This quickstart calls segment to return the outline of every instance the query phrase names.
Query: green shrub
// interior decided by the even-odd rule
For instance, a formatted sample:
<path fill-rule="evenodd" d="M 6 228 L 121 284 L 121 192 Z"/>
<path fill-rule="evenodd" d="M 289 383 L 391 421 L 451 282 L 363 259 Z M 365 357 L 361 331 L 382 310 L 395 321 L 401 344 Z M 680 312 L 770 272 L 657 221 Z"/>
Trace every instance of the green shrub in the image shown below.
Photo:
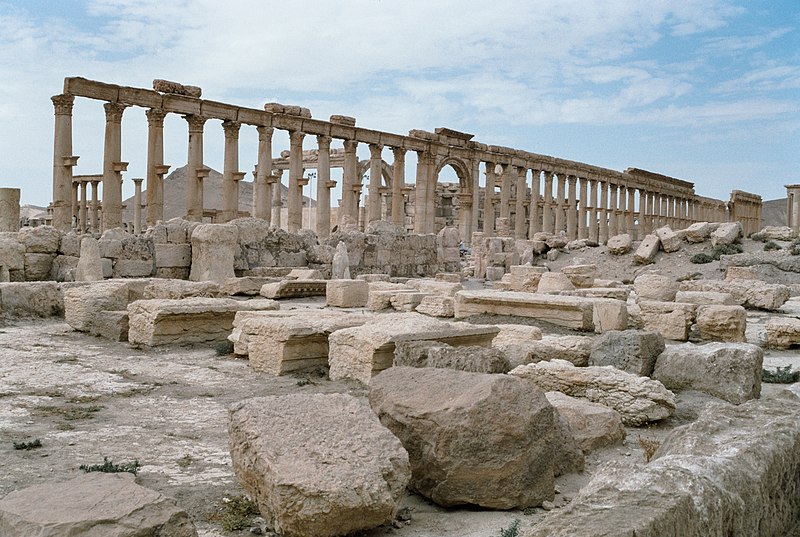
<path fill-rule="evenodd" d="M 796 255 L 800 255 L 800 239 L 797 239 L 792 242 L 788 248 L 788 252 L 792 255 L 794 256 Z"/>
<path fill-rule="evenodd" d="M 91 472 L 114 473 L 123 473 L 127 472 L 136 475 L 141 467 L 139 461 L 135 460 L 131 463 L 127 463 L 115 464 L 105 456 L 102 464 L 88 465 L 80 465 L 79 469 L 83 470 L 87 473 Z"/>
<path fill-rule="evenodd" d="M 14 450 L 30 450 L 42 447 L 42 443 L 38 438 L 30 442 L 13 442 Z"/>
<path fill-rule="evenodd" d="M 228 499 L 223 497 L 223 507 L 219 515 L 215 517 L 221 526 L 226 531 L 237 531 L 245 529 L 252 524 L 252 518 L 260 515 L 257 505 L 247 497 L 242 495 Z"/>
<path fill-rule="evenodd" d="M 800 379 L 800 370 L 796 371 L 792 371 L 792 365 L 788 365 L 784 367 L 776 367 L 775 373 L 767 369 L 762 369 L 762 381 L 766 383 L 791 384 L 799 381 Z"/>
<path fill-rule="evenodd" d="M 690 262 L 694 264 L 705 264 L 714 261 L 714 258 L 710 255 L 704 252 L 699 253 L 695 254 L 690 258 Z"/>
<path fill-rule="evenodd" d="M 711 254 L 714 260 L 719 260 L 722 255 L 732 255 L 744 252 L 743 251 L 743 247 L 737 243 L 732 244 L 721 244 L 714 247 Z"/>
<path fill-rule="evenodd" d="M 215 351 L 218 356 L 227 356 L 233 352 L 233 343 L 227 340 L 225 340 L 216 343 L 215 347 Z"/>
<path fill-rule="evenodd" d="M 519 535 L 520 519 L 516 519 L 506 528 L 501 528 L 500 531 L 499 537 L 518 537 Z"/>
<path fill-rule="evenodd" d="M 766 251 L 772 251 L 779 250 L 782 248 L 777 243 L 773 241 L 769 241 L 764 245 L 763 250 Z"/>

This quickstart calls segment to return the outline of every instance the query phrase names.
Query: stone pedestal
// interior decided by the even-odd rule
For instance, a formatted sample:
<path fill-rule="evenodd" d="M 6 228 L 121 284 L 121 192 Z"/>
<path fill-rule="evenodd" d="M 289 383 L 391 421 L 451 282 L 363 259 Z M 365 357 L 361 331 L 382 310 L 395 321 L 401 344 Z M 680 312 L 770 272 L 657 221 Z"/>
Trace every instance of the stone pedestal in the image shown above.
<path fill-rule="evenodd" d="M 0 232 L 17 232 L 20 227 L 20 189 L 16 188 L 0 188 Z"/>

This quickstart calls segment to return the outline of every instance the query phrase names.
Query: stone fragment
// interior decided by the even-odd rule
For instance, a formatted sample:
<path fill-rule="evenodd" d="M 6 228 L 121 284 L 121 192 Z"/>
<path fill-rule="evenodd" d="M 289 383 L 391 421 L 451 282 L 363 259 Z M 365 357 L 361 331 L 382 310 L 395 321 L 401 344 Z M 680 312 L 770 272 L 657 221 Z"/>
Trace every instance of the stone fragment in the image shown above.
<path fill-rule="evenodd" d="M 369 293 L 369 284 L 365 281 L 361 280 L 343 279 L 333 279 L 327 282 L 326 291 L 326 305 L 330 307 L 355 308 L 361 308 L 367 305 Z"/>
<path fill-rule="evenodd" d="M 730 293 L 707 291 L 679 291 L 676 293 L 675 302 L 699 305 L 710 305 L 714 304 L 721 305 L 735 305 L 735 301 Z"/>
<path fill-rule="evenodd" d="M 505 267 L 501 266 L 490 266 L 486 268 L 486 281 L 500 281 L 505 274 Z"/>
<path fill-rule="evenodd" d="M 726 281 L 735 280 L 761 280 L 754 267 L 748 266 L 729 266 L 726 270 L 725 279 Z"/>
<path fill-rule="evenodd" d="M 439 296 L 435 295 L 429 295 L 424 297 L 414 311 L 435 317 L 454 317 L 454 299 L 450 297 Z"/>
<path fill-rule="evenodd" d="M 96 281 L 103 280 L 103 271 L 99 247 L 96 239 L 87 236 L 81 240 L 80 253 L 80 257 L 74 275 L 75 281 Z"/>
<path fill-rule="evenodd" d="M 191 245 L 186 243 L 176 244 L 155 243 L 155 264 L 156 268 L 187 268 L 191 266 L 192 262 L 192 249 Z"/>
<path fill-rule="evenodd" d="M 630 289 L 619 287 L 593 287 L 591 288 L 582 288 L 569 291 L 563 291 L 559 294 L 566 296 L 571 296 L 593 298 L 604 298 L 618 300 L 626 302 L 630 294 Z"/>
<path fill-rule="evenodd" d="M 794 346 L 800 345 L 800 319 L 788 317 L 773 317 L 768 320 L 765 326 L 767 337 L 766 347 L 776 349 L 788 349 Z"/>
<path fill-rule="evenodd" d="M 536 292 L 542 274 L 546 272 L 546 267 L 519 265 L 513 265 L 510 269 L 510 289 L 514 291 L 531 292 Z"/>
<path fill-rule="evenodd" d="M 369 295 L 367 304 L 367 308 L 372 311 L 379 311 L 391 307 L 391 297 L 400 292 L 418 292 L 414 289 L 403 284 L 379 281 L 369 283 Z"/>
<path fill-rule="evenodd" d="M 143 299 L 177 299 L 195 297 L 199 297 L 212 298 L 220 295 L 220 287 L 218 283 L 209 281 L 199 282 L 171 279 L 159 279 L 157 278 L 148 283 L 143 292 Z"/>
<path fill-rule="evenodd" d="M 24 266 L 25 246 L 15 239 L 0 237 L 0 265 L 9 271 L 24 271 Z"/>
<path fill-rule="evenodd" d="M 464 286 L 459 282 L 448 282 L 425 278 L 413 278 L 407 280 L 404 284 L 415 289 L 422 293 L 430 294 L 449 297 L 454 297 L 458 291 L 462 290 Z"/>
<path fill-rule="evenodd" d="M 690 225 L 686 230 L 685 239 L 690 243 L 699 243 L 703 242 L 709 238 L 713 228 L 711 224 L 707 222 L 697 222 Z"/>
<path fill-rule="evenodd" d="M 57 255 L 52 262 L 50 278 L 49 279 L 59 282 L 70 282 L 75 281 L 75 271 L 79 262 L 79 258 L 65 255 Z M 101 274 L 102 272 L 102 262 L 99 263 Z"/>
<path fill-rule="evenodd" d="M 169 81 L 161 79 L 153 79 L 152 86 L 155 91 L 162 93 L 175 94 L 195 98 L 200 98 L 202 94 L 202 91 L 200 87 L 181 84 L 177 82 Z"/>
<path fill-rule="evenodd" d="M 634 253 L 634 261 L 639 264 L 648 264 L 653 262 L 659 250 L 661 243 L 657 235 L 651 234 L 647 234 L 644 238 Z"/>
<path fill-rule="evenodd" d="M 328 280 L 319 279 L 313 280 L 284 280 L 263 285 L 260 291 L 260 295 L 270 299 L 291 298 L 300 298 L 318 296 L 326 296 Z"/>
<path fill-rule="evenodd" d="M 720 224 L 718 228 L 711 233 L 711 240 L 712 246 L 714 246 L 737 243 L 742 235 L 742 226 L 740 222 L 729 222 Z"/>
<path fill-rule="evenodd" d="M 52 264 L 56 254 L 40 253 L 24 253 L 24 272 L 26 281 L 42 281 L 49 280 L 52 270 Z"/>
<path fill-rule="evenodd" d="M 453 272 L 440 272 L 435 274 L 435 280 L 440 281 L 451 283 L 461 283 L 464 279 L 461 273 Z"/>
<path fill-rule="evenodd" d="M 222 284 L 226 279 L 235 277 L 233 263 L 237 245 L 237 226 L 229 224 L 201 224 L 194 228 L 191 235 L 192 255 L 192 263 L 190 275 L 190 281 L 212 281 Z"/>
<path fill-rule="evenodd" d="M 577 264 L 565 266 L 561 270 L 562 273 L 567 276 L 575 288 L 589 288 L 593 286 L 597 273 L 597 266 L 594 264 Z"/>
<path fill-rule="evenodd" d="M 569 277 L 565 274 L 561 272 L 546 272 L 541 275 L 536 293 L 549 294 L 556 294 L 566 290 L 574 290 L 575 287 Z"/>
<path fill-rule="evenodd" d="M 735 303 L 749 309 L 759 309 L 771 311 L 777 311 L 789 298 L 789 288 L 782 284 L 771 284 L 756 280 L 732 280 L 728 281 L 714 280 L 681 281 L 680 290 L 689 291 L 707 291 L 728 293 L 732 295 Z"/>
<path fill-rule="evenodd" d="M 421 304 L 422 300 L 430 295 L 426 293 L 418 292 L 404 292 L 393 294 L 390 298 L 390 305 L 396 310 L 404 312 L 410 312 L 415 311 L 417 306 Z"/>
<path fill-rule="evenodd" d="M 591 350 L 592 338 L 583 336 L 561 336 L 545 335 L 538 341 L 527 342 L 525 346 L 525 353 L 514 353 L 507 351 L 507 355 L 513 367 L 530 363 L 553 360 L 564 360 L 580 367 L 587 366 Z"/>
<path fill-rule="evenodd" d="M 456 318 L 479 314 L 514 315 L 524 317 L 532 317 L 558 325 L 574 329 L 590 331 L 594 329 L 593 318 L 593 302 L 597 299 L 542 294 L 536 293 L 482 291 L 461 291 L 456 295 L 455 308 L 455 314 Z"/>
<path fill-rule="evenodd" d="M 696 308 L 696 321 L 701 339 L 707 340 L 729 342 L 746 342 L 746 312 L 742 306 L 734 305 L 703 305 Z"/>
<path fill-rule="evenodd" d="M 126 310 L 129 300 L 129 291 L 126 283 L 118 281 L 108 281 L 68 288 L 64 293 L 65 320 L 75 331 L 92 332 L 97 319 L 102 317 L 106 311 L 113 311 Z"/>
<path fill-rule="evenodd" d="M 678 345 L 670 345 L 658 359 L 653 376 L 671 390 L 675 391 L 688 390 L 695 390 L 715 396 L 734 404 L 740 404 L 746 401 L 760 397 L 763 351 L 755 345 L 743 343 L 710 343 L 702 345 L 685 343 Z"/>
<path fill-rule="evenodd" d="M 508 509 L 535 506 L 553 498 L 554 419 L 553 410 L 541 391 L 522 380 L 506 375 L 492 375 L 443 369 L 394 367 L 374 377 L 369 394 L 370 404 L 381 420 L 401 441 L 408 451 L 412 470 L 411 489 L 443 506 L 471 504 L 494 509 Z"/>
<path fill-rule="evenodd" d="M 639 303 L 643 328 L 650 331 L 658 332 L 666 339 L 680 341 L 686 341 L 689 335 L 689 331 L 695 319 L 695 305 L 689 304 L 670 302 L 643 301 Z"/>
<path fill-rule="evenodd" d="M 681 235 L 675 232 L 668 226 L 664 226 L 655 230 L 654 233 L 658 238 L 660 242 L 660 246 L 663 251 L 667 253 L 671 253 L 680 250 L 681 246 Z"/>
<path fill-rule="evenodd" d="M 155 491 L 136 484 L 134 475 L 126 473 L 88 473 L 63 482 L 46 482 L 9 493 L 0 502 L 0 534 L 11 537 L 62 537 L 66 536 L 129 537 L 149 536 L 196 537 L 197 532 L 186 512 L 178 508 L 175 501 Z"/>
<path fill-rule="evenodd" d="M 553 416 L 555 425 L 554 430 L 553 453 L 553 468 L 554 476 L 557 477 L 572 473 L 579 473 L 583 472 L 585 464 L 584 454 L 578 444 L 568 421 L 556 411 Z M 547 503 L 543 502 L 543 508 Z"/>
<path fill-rule="evenodd" d="M 613 366 L 623 371 L 642 376 L 651 376 L 657 358 L 665 349 L 664 337 L 658 332 L 635 330 L 610 331 L 603 334 L 594 340 L 589 360 L 589 366 Z"/>
<path fill-rule="evenodd" d="M 542 339 L 542 331 L 538 327 L 532 326 L 512 324 L 499 324 L 495 326 L 501 330 L 491 343 L 493 347 L 500 350 L 504 353 L 512 367 L 528 362 L 530 351 L 530 343 Z"/>
<path fill-rule="evenodd" d="M 229 411 L 230 448 L 234 471 L 243 488 L 254 497 L 263 516 L 272 530 L 288 537 L 334 537 L 370 529 L 392 521 L 411 475 L 408 454 L 396 437 L 382 425 L 366 403 L 353 396 L 345 394 L 293 394 L 289 395 L 255 398 L 234 404 Z"/>
<path fill-rule="evenodd" d="M 620 234 L 609 238 L 607 242 L 607 247 L 609 252 L 614 255 L 621 255 L 629 253 L 632 249 L 632 237 L 628 234 Z"/>
<path fill-rule="evenodd" d="M 20 188 L 0 188 L 0 232 L 17 232 L 20 228 Z"/>
<path fill-rule="evenodd" d="M 325 278 L 322 272 L 316 269 L 300 268 L 294 268 L 287 274 L 286 278 L 290 280 L 321 280 Z"/>
<path fill-rule="evenodd" d="M 561 417 L 567 421 L 574 437 L 580 449 L 586 454 L 590 453 L 596 449 L 621 443 L 627 436 L 619 413 L 605 405 L 590 402 L 582 398 L 573 397 L 557 391 L 546 392 L 545 396 Z"/>
<path fill-rule="evenodd" d="M 428 341 L 409 341 L 396 343 L 393 366 L 400 366 L 444 368 L 479 373 L 507 373 L 511 368 L 507 358 L 503 352 L 495 348 L 472 346 L 453 347 L 444 343 Z"/>
<path fill-rule="evenodd" d="M 220 289 L 221 294 L 231 296 L 258 296 L 261 288 L 264 284 L 274 282 L 273 278 L 247 276 L 243 277 L 231 278 L 224 281 Z"/>
<path fill-rule="evenodd" d="M 123 342 L 128 340 L 128 331 L 129 327 L 127 310 L 119 311 L 104 311 L 95 317 L 88 331 L 90 334 L 102 337 L 117 342 Z"/>
<path fill-rule="evenodd" d="M 337 244 L 331 271 L 331 279 L 350 279 L 350 263 L 346 244 L 342 240 Z"/>
<path fill-rule="evenodd" d="M 0 284 L 0 312 L 3 316 L 11 318 L 52 317 L 64 316 L 64 300 L 58 285 L 54 282 L 9 282 Z"/>
<path fill-rule="evenodd" d="M 23 244 L 27 253 L 50 254 L 56 254 L 59 247 L 62 234 L 55 228 L 51 226 L 40 226 L 36 227 L 22 227 L 17 234 L 17 240 Z"/>
<path fill-rule="evenodd" d="M 625 425 L 632 426 L 640 426 L 646 423 L 660 420 L 671 416 L 675 410 L 675 396 L 658 381 L 624 372 L 612 367 L 576 367 L 567 361 L 559 360 L 551 360 L 546 362 L 533 363 L 516 367 L 508 374 L 530 381 L 545 391 L 557 391 L 576 397 L 581 397 L 610 407 L 619 413 Z"/>
<path fill-rule="evenodd" d="M 798 238 L 798 231 L 788 226 L 766 226 L 758 232 L 752 234 L 751 239 L 759 241 L 773 241 L 777 240 L 784 241 L 791 241 Z"/>
<path fill-rule="evenodd" d="M 619 300 L 598 298 L 593 301 L 592 320 L 595 333 L 603 333 L 612 330 L 624 330 L 628 328 L 628 312 L 626 302 Z"/>
<path fill-rule="evenodd" d="M 674 301 L 678 288 L 678 284 L 672 278 L 654 273 L 643 273 L 636 277 L 634 281 L 634 290 L 637 296 L 637 300 L 645 300 L 667 302 Z"/>

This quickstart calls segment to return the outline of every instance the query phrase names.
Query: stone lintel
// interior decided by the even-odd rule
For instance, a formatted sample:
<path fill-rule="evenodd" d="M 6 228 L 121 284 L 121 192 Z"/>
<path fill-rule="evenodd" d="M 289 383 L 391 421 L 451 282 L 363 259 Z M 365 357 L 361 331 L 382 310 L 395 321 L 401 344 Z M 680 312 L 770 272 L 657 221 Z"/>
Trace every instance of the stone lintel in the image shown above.
<path fill-rule="evenodd" d="M 438 135 L 465 141 L 469 141 L 474 138 L 474 134 L 470 134 L 458 131 L 444 127 L 439 127 L 441 128 L 436 128 L 434 132 Z"/>

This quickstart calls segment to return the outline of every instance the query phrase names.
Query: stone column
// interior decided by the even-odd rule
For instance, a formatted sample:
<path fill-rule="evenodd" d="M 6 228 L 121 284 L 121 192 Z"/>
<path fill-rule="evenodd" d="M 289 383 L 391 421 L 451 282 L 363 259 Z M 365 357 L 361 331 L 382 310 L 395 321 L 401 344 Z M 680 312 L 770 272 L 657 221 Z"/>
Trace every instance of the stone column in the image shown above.
<path fill-rule="evenodd" d="M 580 178 L 579 203 L 580 206 L 578 224 L 578 239 L 589 239 L 587 220 L 589 214 L 588 209 L 588 196 L 587 179 L 585 178 Z"/>
<path fill-rule="evenodd" d="M 641 236 L 637 234 L 637 230 L 635 226 L 635 194 L 636 190 L 632 187 L 627 187 L 628 200 L 627 203 L 627 215 L 626 213 L 627 229 L 633 239 L 643 239 L 643 235 Z M 640 200 L 640 207 L 641 205 L 641 198 Z"/>
<path fill-rule="evenodd" d="M 460 209 L 459 210 L 459 229 L 461 238 L 465 244 L 469 244 L 473 230 L 472 210 L 474 195 L 466 191 L 459 194 Z"/>
<path fill-rule="evenodd" d="M 485 181 L 484 204 L 483 233 L 488 237 L 494 235 L 495 226 L 494 203 L 495 185 L 496 181 L 495 166 L 494 162 L 484 162 L 486 179 Z"/>
<path fill-rule="evenodd" d="M 272 213 L 271 218 L 271 225 L 281 228 L 282 226 L 282 209 L 283 205 L 282 196 L 282 182 L 283 170 L 273 170 L 273 172 L 267 179 L 268 185 L 270 185 L 271 191 L 269 192 L 271 201 L 271 209 Z"/>
<path fill-rule="evenodd" d="M 552 186 L 554 173 L 546 170 L 544 172 L 544 192 L 543 215 L 543 232 L 552 233 L 554 232 L 553 212 L 553 203 Z"/>
<path fill-rule="evenodd" d="M 368 189 L 369 196 L 368 217 L 368 222 L 381 220 L 381 200 L 380 191 L 382 175 L 382 154 L 383 146 L 375 144 L 369 144 L 370 158 L 370 163 L 369 167 L 370 173 L 370 179 Z"/>
<path fill-rule="evenodd" d="M 198 176 L 198 172 L 203 166 L 203 129 L 206 117 L 198 115 L 186 115 L 182 117 L 188 122 L 188 152 L 186 176 L 186 190 L 187 194 L 186 205 L 186 219 L 190 221 L 202 222 L 204 205 L 202 181 Z"/>
<path fill-rule="evenodd" d="M 17 232 L 20 228 L 20 188 L 0 188 L 0 232 Z"/>
<path fill-rule="evenodd" d="M 234 175 L 239 173 L 239 135 L 241 123 L 234 121 L 227 120 L 222 122 L 225 140 L 224 147 L 224 155 L 222 189 L 222 217 L 219 223 L 226 223 L 238 216 L 238 207 L 239 203 L 237 190 L 238 182 L 234 179 Z"/>
<path fill-rule="evenodd" d="M 592 178 L 588 178 L 589 200 L 589 217 L 588 215 L 589 222 L 588 237 L 593 243 L 598 243 L 599 239 L 599 226 L 598 219 L 599 215 L 597 203 L 598 199 L 597 192 L 597 180 Z"/>
<path fill-rule="evenodd" d="M 787 190 L 787 220 L 786 225 L 795 230 L 800 231 L 800 184 L 790 184 L 784 186 Z"/>
<path fill-rule="evenodd" d="M 78 232 L 82 234 L 86 232 L 88 223 L 87 220 L 87 191 L 88 181 L 83 179 L 80 183 L 80 200 L 78 224 Z"/>
<path fill-rule="evenodd" d="M 434 155 L 431 153 L 426 153 L 426 178 L 428 186 L 426 193 L 426 204 L 425 223 L 426 221 L 425 233 L 435 233 L 435 216 L 436 190 L 438 182 L 438 176 L 436 173 L 436 164 Z"/>
<path fill-rule="evenodd" d="M 608 232 L 609 236 L 614 236 L 619 234 L 618 202 L 618 185 L 610 182 L 609 187 L 609 203 L 608 208 L 609 220 L 608 224 L 609 228 Z"/>
<path fill-rule="evenodd" d="M 516 197 L 515 212 L 515 238 L 520 239 L 526 239 L 528 229 L 526 225 L 525 204 L 527 197 L 527 167 L 519 167 L 517 170 Z"/>
<path fill-rule="evenodd" d="M 576 189 L 577 185 L 577 177 L 573 175 L 567 175 L 566 179 L 568 183 L 567 221 L 567 238 L 574 241 L 577 237 L 577 193 Z"/>
<path fill-rule="evenodd" d="M 133 233 L 137 235 L 141 234 L 142 210 L 142 190 L 141 185 L 144 179 L 142 178 L 133 178 L 135 190 L 134 196 L 133 219 Z"/>
<path fill-rule="evenodd" d="M 78 228 L 79 206 L 79 181 L 75 180 L 73 176 L 71 187 L 71 206 L 70 213 L 71 228 Z"/>
<path fill-rule="evenodd" d="M 668 196 L 664 194 L 660 194 L 660 205 L 658 214 L 659 214 L 659 227 L 669 225 L 668 216 L 669 216 L 668 209 Z"/>
<path fill-rule="evenodd" d="M 479 184 L 480 178 L 480 159 L 474 158 L 471 162 L 472 176 L 471 174 L 472 188 L 472 229 L 473 232 L 477 231 L 480 217 L 481 204 L 480 203 L 480 188 Z M 465 245 L 471 245 L 471 235 L 463 238 Z"/>
<path fill-rule="evenodd" d="M 415 191 L 414 226 L 415 233 L 420 234 L 429 233 L 433 231 L 429 228 L 429 217 L 432 217 L 433 209 L 429 206 L 432 196 L 429 190 L 432 186 L 429 179 L 430 165 L 434 157 L 428 152 L 417 151 L 418 159 L 416 172 Z"/>
<path fill-rule="evenodd" d="M 557 174 L 557 192 L 555 206 L 555 227 L 554 231 L 556 235 L 565 230 L 564 220 L 565 212 L 564 208 L 565 198 L 566 176 L 562 173 Z"/>
<path fill-rule="evenodd" d="M 332 140 L 330 136 L 320 135 L 316 136 L 318 147 L 317 182 L 317 188 L 316 195 L 317 199 L 316 212 L 316 233 L 319 239 L 325 239 L 329 237 L 331 228 L 330 221 L 330 146 Z"/>
<path fill-rule="evenodd" d="M 147 170 L 146 174 L 147 186 L 146 192 L 147 202 L 146 221 L 148 226 L 153 226 L 158 221 L 164 219 L 164 204 L 163 175 L 159 175 L 157 171 L 158 167 L 163 165 L 163 131 L 164 119 L 166 115 L 165 111 L 159 108 L 152 108 L 145 111 L 148 127 Z"/>
<path fill-rule="evenodd" d="M 392 217 L 392 221 L 395 225 L 404 226 L 405 215 L 404 212 L 404 197 L 402 192 L 405 182 L 405 149 L 396 147 L 391 149 L 393 153 L 392 180 L 392 206 L 391 211 Z"/>
<path fill-rule="evenodd" d="M 608 199 L 609 185 L 608 181 L 602 180 L 600 182 L 599 218 L 598 241 L 599 244 L 604 244 L 608 241 L 609 235 L 609 220 Z"/>
<path fill-rule="evenodd" d="M 94 233 L 100 233 L 100 210 L 99 187 L 100 181 L 96 180 L 91 180 L 92 192 L 92 196 L 91 205 L 92 209 L 91 220 L 91 231 Z"/>
<path fill-rule="evenodd" d="M 647 220 L 648 205 L 649 201 L 648 194 L 644 188 L 638 188 L 639 194 L 638 229 L 638 239 L 643 240 L 646 235 L 650 232 L 650 227 Z"/>
<path fill-rule="evenodd" d="M 353 140 L 344 140 L 344 154 L 342 188 L 342 207 L 340 207 L 340 218 L 346 215 L 352 217 L 356 223 L 358 221 L 357 206 L 357 201 L 354 197 L 354 193 L 353 189 L 357 182 L 358 165 L 356 153 L 358 142 Z"/>
<path fill-rule="evenodd" d="M 532 171 L 531 196 L 529 215 L 530 213 L 529 229 L 529 238 L 532 239 L 535 233 L 542 231 L 541 220 L 541 213 L 539 208 L 540 198 L 540 186 L 541 188 L 540 170 L 534 169 Z"/>
<path fill-rule="evenodd" d="M 71 225 L 70 216 L 69 197 L 72 181 L 72 168 L 64 165 L 65 159 L 72 156 L 72 113 L 74 101 L 74 96 L 69 94 L 63 94 L 51 97 L 55 111 L 54 134 L 54 147 L 52 193 L 53 216 L 52 225 L 62 231 L 68 231 Z"/>
<path fill-rule="evenodd" d="M 503 170 L 501 174 L 500 212 L 500 218 L 510 218 L 510 202 L 511 196 L 512 174 L 510 165 L 503 165 Z"/>
<path fill-rule="evenodd" d="M 122 116 L 126 106 L 118 103 L 104 103 L 106 119 L 103 168 L 103 229 L 106 230 L 122 226 L 122 183 L 121 176 L 115 169 L 115 164 L 121 162 L 121 124 Z"/>
<path fill-rule="evenodd" d="M 305 134 L 299 131 L 290 131 L 289 181 L 288 188 L 287 205 L 288 209 L 287 226 L 290 233 L 299 231 L 302 227 L 302 192 L 300 184 L 303 174 L 303 150 L 302 145 Z"/>
<path fill-rule="evenodd" d="M 271 192 L 271 187 L 268 181 L 272 174 L 272 136 L 274 131 L 273 127 L 257 126 L 258 137 L 259 139 L 256 172 L 254 179 L 253 192 L 253 206 L 252 213 L 254 217 L 266 220 L 268 224 L 271 223 L 271 209 L 272 205 Z"/>

